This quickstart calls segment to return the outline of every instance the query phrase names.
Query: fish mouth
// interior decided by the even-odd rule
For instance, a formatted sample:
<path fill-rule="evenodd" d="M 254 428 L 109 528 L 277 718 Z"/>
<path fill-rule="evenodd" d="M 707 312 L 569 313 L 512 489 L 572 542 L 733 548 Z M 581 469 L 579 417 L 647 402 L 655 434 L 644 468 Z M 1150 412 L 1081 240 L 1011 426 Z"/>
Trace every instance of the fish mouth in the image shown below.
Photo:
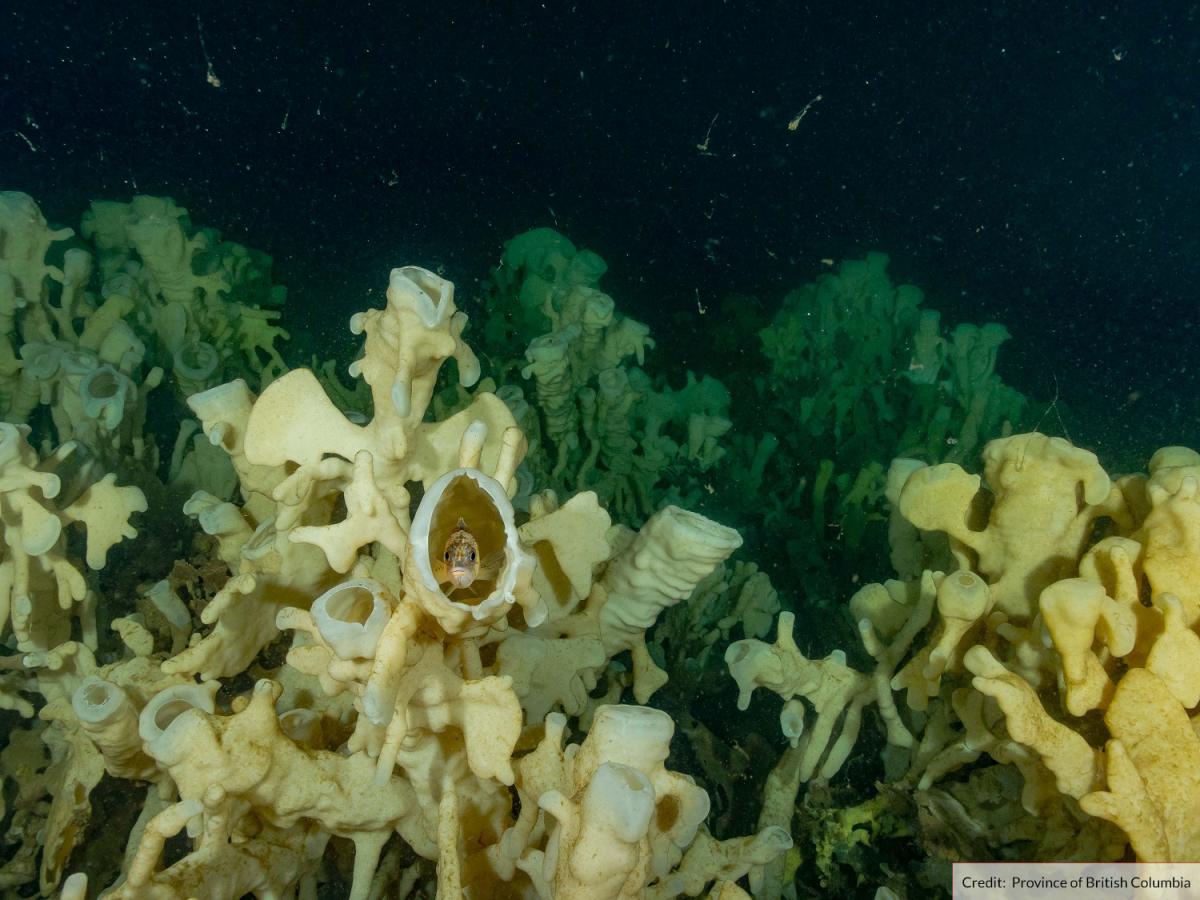
<path fill-rule="evenodd" d="M 465 588 L 470 586 L 474 580 L 474 575 L 468 568 L 453 566 L 449 568 L 448 574 L 450 581 L 455 588 Z"/>

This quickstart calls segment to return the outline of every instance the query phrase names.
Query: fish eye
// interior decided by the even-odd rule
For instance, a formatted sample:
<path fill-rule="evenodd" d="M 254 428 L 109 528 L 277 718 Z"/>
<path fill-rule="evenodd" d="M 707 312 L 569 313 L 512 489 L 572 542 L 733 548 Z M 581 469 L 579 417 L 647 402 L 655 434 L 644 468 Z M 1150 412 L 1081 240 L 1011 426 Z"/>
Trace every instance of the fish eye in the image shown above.
<path fill-rule="evenodd" d="M 469 556 L 471 561 L 475 561 L 476 559 L 476 552 L 473 550 L 471 550 Z"/>
<path fill-rule="evenodd" d="M 448 550 L 444 552 L 444 560 L 449 561 L 450 557 L 450 553 Z"/>

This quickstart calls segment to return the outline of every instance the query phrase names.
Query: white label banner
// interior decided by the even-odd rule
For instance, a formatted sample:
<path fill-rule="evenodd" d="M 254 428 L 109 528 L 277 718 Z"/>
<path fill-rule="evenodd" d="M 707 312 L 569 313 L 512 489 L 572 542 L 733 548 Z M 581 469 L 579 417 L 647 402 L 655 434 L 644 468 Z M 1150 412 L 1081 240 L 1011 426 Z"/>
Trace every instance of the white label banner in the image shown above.
<path fill-rule="evenodd" d="M 954 863 L 952 894 L 954 900 L 1200 900 L 1200 863 Z"/>

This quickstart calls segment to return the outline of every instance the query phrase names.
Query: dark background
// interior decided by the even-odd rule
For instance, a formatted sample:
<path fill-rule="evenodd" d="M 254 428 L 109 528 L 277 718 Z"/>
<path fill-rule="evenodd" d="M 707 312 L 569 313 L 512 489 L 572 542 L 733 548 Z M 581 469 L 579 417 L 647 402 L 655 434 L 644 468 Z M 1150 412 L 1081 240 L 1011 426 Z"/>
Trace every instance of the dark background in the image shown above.
<path fill-rule="evenodd" d="M 1002 320 L 1016 337 L 1002 351 L 1000 372 L 1010 384 L 1049 400 L 1058 384 L 1070 436 L 1113 460 L 1140 462 L 1160 442 L 1200 444 L 1200 378 L 1195 361 L 1200 311 L 1200 94 L 1200 10 L 1191 3 L 800 4 L 796 3 L 169 3 L 103 4 L 0 3 L 0 187 L 32 193 L 51 220 L 74 226 L 92 198 L 125 199 L 137 192 L 171 194 L 203 224 L 276 256 L 276 279 L 291 289 L 285 323 L 348 353 L 347 316 L 378 296 L 391 266 L 411 262 L 445 270 L 469 305 L 506 239 L 534 225 L 553 225 L 610 261 L 605 284 L 625 313 L 648 320 L 685 366 L 719 374 L 736 361 L 692 357 L 678 332 L 721 327 L 697 308 L 732 292 L 754 292 L 773 308 L 787 289 L 820 273 L 822 260 L 880 249 L 892 254 L 894 274 L 921 285 L 946 322 Z M 787 124 L 812 102 L 795 131 Z"/>

